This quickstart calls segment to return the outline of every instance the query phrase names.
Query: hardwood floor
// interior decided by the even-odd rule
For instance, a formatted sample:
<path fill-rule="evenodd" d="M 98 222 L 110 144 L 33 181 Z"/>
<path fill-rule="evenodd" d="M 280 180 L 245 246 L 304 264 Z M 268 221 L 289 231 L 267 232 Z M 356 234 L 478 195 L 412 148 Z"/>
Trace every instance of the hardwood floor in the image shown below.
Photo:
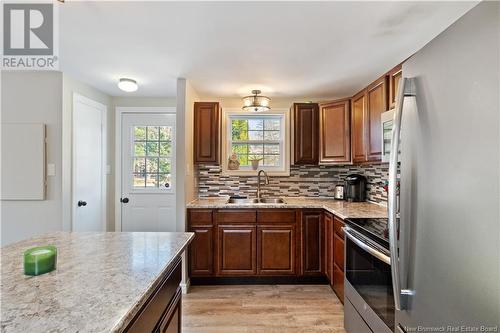
<path fill-rule="evenodd" d="M 240 285 L 234 286 L 226 285 L 224 286 L 191 286 L 189 294 L 183 295 L 182 304 L 182 333 L 305 333 L 345 332 L 343 328 L 343 306 L 328 285 Z"/>

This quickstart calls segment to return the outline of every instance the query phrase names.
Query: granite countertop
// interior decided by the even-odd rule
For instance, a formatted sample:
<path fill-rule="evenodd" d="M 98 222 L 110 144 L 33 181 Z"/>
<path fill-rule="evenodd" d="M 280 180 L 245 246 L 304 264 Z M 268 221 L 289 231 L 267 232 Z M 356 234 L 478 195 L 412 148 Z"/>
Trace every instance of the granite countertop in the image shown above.
<path fill-rule="evenodd" d="M 216 198 L 202 198 L 194 200 L 187 205 L 187 208 L 303 208 L 324 209 L 337 216 L 343 219 L 348 218 L 387 218 L 387 207 L 368 202 L 350 202 L 328 198 L 315 198 L 293 197 L 283 197 L 285 203 L 277 204 L 249 203 L 251 204 L 227 204 L 227 197 L 220 197 Z"/>
<path fill-rule="evenodd" d="M 1 332 L 121 332 L 131 320 L 175 263 L 175 259 L 182 253 L 194 236 L 194 233 L 137 233 L 121 232 L 79 233 L 57 232 L 8 245 L 1 249 Z M 27 248 L 51 244 L 58 248 L 57 267 L 55 271 L 35 277 L 30 277 L 23 274 L 23 253 Z"/>

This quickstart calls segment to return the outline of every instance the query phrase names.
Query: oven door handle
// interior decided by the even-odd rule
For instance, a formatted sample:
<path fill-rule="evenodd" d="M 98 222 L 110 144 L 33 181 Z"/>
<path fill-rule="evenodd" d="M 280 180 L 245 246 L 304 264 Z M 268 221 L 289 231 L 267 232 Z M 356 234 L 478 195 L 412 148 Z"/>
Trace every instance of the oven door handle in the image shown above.
<path fill-rule="evenodd" d="M 378 259 L 389 265 L 391 264 L 390 256 L 384 253 L 378 249 L 368 244 L 369 239 L 365 236 L 354 230 L 346 226 L 342 228 L 346 237 L 362 249 L 364 250 Z"/>

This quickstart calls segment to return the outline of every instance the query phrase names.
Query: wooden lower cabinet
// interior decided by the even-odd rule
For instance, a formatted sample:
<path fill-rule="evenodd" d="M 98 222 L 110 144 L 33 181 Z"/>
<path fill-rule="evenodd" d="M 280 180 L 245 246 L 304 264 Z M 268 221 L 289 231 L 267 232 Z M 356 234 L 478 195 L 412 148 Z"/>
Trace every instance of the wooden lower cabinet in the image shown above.
<path fill-rule="evenodd" d="M 345 224 L 344 224 L 343 220 L 335 216 L 333 229 L 334 229 L 333 236 L 333 253 L 334 251 L 333 262 L 332 287 L 335 292 L 341 301 L 344 302 L 344 234 L 342 228 Z"/>
<path fill-rule="evenodd" d="M 334 263 L 333 272 L 333 276 L 332 287 L 334 291 L 337 295 L 341 302 L 344 303 L 344 272 L 335 264 Z"/>
<path fill-rule="evenodd" d="M 257 274 L 262 275 L 296 275 L 296 245 L 295 224 L 288 224 L 286 225 L 258 225 L 257 230 Z"/>
<path fill-rule="evenodd" d="M 303 275 L 320 275 L 324 274 L 324 245 L 323 232 L 324 234 L 323 225 L 323 211 L 311 211 L 305 210 L 302 214 L 302 237 L 303 241 L 302 244 L 303 254 L 302 263 Z"/>
<path fill-rule="evenodd" d="M 334 247 L 333 243 L 334 231 L 334 220 L 333 215 L 329 213 L 325 213 L 324 217 L 325 229 L 325 274 L 329 282 L 333 281 L 333 265 Z"/>
<path fill-rule="evenodd" d="M 273 209 L 239 209 L 189 210 L 188 215 L 188 229 L 196 234 L 189 248 L 189 260 L 190 276 L 194 278 L 218 277 L 237 278 L 265 276 L 270 277 L 300 277 L 307 280 L 325 277 L 342 302 L 344 293 L 344 245 L 343 220 L 326 211 L 314 209 Z"/>
<path fill-rule="evenodd" d="M 217 275 L 255 275 L 257 271 L 256 268 L 256 226 L 252 225 L 217 225 L 218 234 L 217 241 L 218 242 L 217 261 Z"/>
<path fill-rule="evenodd" d="M 188 230 L 195 233 L 195 237 L 189 249 L 190 265 L 190 270 L 191 276 L 204 276 L 214 274 L 213 264 L 214 260 L 214 253 L 213 238 L 214 238 L 212 226 L 198 226 L 196 227 L 192 227 Z"/>

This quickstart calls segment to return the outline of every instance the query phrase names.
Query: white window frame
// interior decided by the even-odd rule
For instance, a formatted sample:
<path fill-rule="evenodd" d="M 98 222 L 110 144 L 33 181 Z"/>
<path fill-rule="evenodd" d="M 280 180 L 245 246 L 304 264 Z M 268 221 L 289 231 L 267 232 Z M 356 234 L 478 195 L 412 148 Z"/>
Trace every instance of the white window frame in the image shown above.
<path fill-rule="evenodd" d="M 162 187 L 134 187 L 132 180 L 128 190 L 131 193 L 159 194 L 164 193 L 175 193 L 175 161 L 176 133 L 175 120 L 172 124 L 165 127 L 172 127 L 172 150 L 170 156 L 163 156 L 170 159 L 171 169 L 171 182 L 170 187 L 166 188 Z M 135 125 L 130 128 L 130 141 L 129 143 L 131 151 L 132 175 L 134 174 L 133 170 L 133 166 L 135 155 L 135 136 L 134 127 L 147 127 L 151 125 Z M 144 156 L 145 159 L 149 156 Z M 147 140 L 143 141 L 146 142 Z"/>
<path fill-rule="evenodd" d="M 290 115 L 288 109 L 271 109 L 273 110 L 258 113 L 242 111 L 241 109 L 222 109 L 222 174 L 226 176 L 255 176 L 260 169 L 264 170 L 271 176 L 290 176 Z M 231 124 L 229 120 L 231 116 L 252 116 L 250 115 L 257 116 L 277 116 L 282 117 L 281 130 L 280 150 L 283 154 L 282 159 L 282 164 L 279 168 L 273 167 L 259 166 L 257 170 L 250 169 L 238 170 L 228 170 L 228 160 L 231 154 Z"/>

